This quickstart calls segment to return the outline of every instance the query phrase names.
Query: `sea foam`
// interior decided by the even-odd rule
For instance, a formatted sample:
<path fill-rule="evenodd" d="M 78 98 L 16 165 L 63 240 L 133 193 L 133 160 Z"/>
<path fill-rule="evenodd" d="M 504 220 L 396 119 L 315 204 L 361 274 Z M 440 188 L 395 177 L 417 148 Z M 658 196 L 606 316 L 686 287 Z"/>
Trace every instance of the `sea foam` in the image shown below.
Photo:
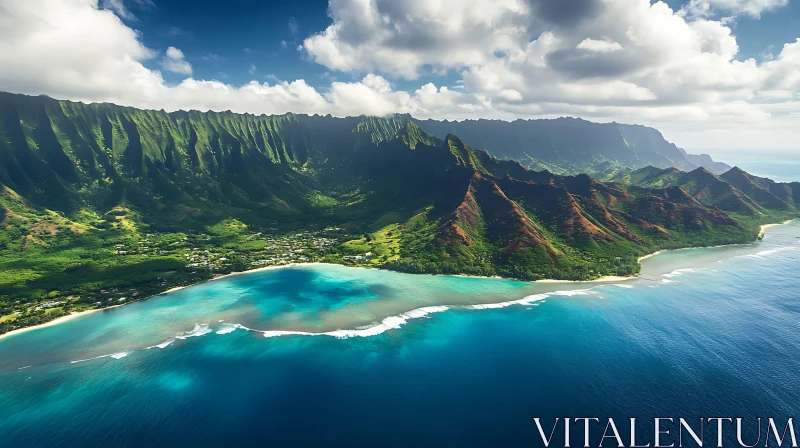
<path fill-rule="evenodd" d="M 182 335 L 176 336 L 176 338 L 181 339 L 185 339 L 193 337 L 197 337 L 202 336 L 211 332 L 212 330 L 210 329 L 208 324 L 195 324 L 193 330 L 186 332 Z"/>
<path fill-rule="evenodd" d="M 240 328 L 245 328 L 239 324 L 224 323 L 217 329 L 216 334 L 220 335 L 232 333 L 233 332 Z"/>
<path fill-rule="evenodd" d="M 696 272 L 697 270 L 698 269 L 690 268 L 683 268 L 681 269 L 677 269 L 667 274 L 662 274 L 662 277 L 671 278 L 678 276 L 680 276 L 686 273 Z"/>
<path fill-rule="evenodd" d="M 95 357 L 91 358 L 78 360 L 70 361 L 71 364 L 84 362 L 98 359 L 110 357 L 116 359 L 120 359 L 125 357 L 128 356 L 129 352 L 116 352 L 118 353 L 114 353 Z"/>
<path fill-rule="evenodd" d="M 412 310 L 395 316 L 391 316 L 384 319 L 378 324 L 355 329 L 341 330 L 335 330 L 326 332 L 316 333 L 296 331 L 285 331 L 281 330 L 261 331 L 265 337 L 274 337 L 292 335 L 317 336 L 331 336 L 340 339 L 344 339 L 354 337 L 367 337 L 381 334 L 391 329 L 398 329 L 410 320 L 425 317 L 431 314 L 445 311 L 451 308 L 448 306 L 430 306 Z"/>
<path fill-rule="evenodd" d="M 511 301 L 496 303 L 471 305 L 467 308 L 476 310 L 487 309 L 496 309 L 503 308 L 515 305 L 531 305 L 535 303 L 543 300 L 547 298 L 549 294 L 539 294 L 535 295 L 527 296 L 522 299 Z"/>
<path fill-rule="evenodd" d="M 158 348 L 163 349 L 175 342 L 175 339 L 170 339 L 168 340 L 163 342 L 159 344 L 153 345 L 155 346 L 146 347 L 145 350 L 153 349 L 154 348 Z"/>

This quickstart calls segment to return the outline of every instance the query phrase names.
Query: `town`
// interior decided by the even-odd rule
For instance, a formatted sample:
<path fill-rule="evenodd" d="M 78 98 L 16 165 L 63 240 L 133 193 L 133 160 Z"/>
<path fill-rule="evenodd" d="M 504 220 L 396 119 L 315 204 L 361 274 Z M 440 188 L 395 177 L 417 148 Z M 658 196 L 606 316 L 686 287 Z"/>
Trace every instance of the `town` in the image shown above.
<path fill-rule="evenodd" d="M 278 226 L 253 230 L 236 220 L 227 220 L 198 233 L 163 233 L 155 232 L 131 235 L 109 241 L 103 250 L 115 265 L 138 267 L 147 261 L 168 263 L 168 267 L 156 277 L 144 274 L 133 279 L 106 280 L 102 285 L 92 289 L 63 291 L 55 291 L 49 296 L 40 300 L 16 301 L 0 309 L 0 332 L 14 330 L 20 320 L 32 323 L 48 321 L 73 312 L 119 305 L 150 297 L 178 287 L 188 286 L 209 279 L 234 272 L 241 272 L 265 267 L 317 262 L 327 262 L 357 266 L 372 266 L 378 259 L 360 245 L 354 247 L 345 243 L 360 239 L 362 235 L 354 235 L 338 227 L 327 227 L 315 230 L 282 232 Z"/>

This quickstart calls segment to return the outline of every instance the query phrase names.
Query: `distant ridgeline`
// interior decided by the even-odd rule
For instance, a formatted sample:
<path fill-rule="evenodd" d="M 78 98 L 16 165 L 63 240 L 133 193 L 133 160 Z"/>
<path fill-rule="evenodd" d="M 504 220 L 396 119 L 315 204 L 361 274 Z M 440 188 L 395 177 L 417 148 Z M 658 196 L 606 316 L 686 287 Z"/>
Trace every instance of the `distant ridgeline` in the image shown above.
<path fill-rule="evenodd" d="M 511 122 L 496 120 L 472 120 L 460 121 L 416 120 L 417 124 L 432 135 L 442 138 L 448 134 L 459 135 L 466 144 L 482 149 L 499 158 L 515 160 L 532 169 L 545 169 L 559 173 L 572 174 L 586 172 L 606 175 L 624 169 L 636 169 L 652 166 L 660 168 L 677 168 L 688 172 L 702 166 L 717 175 L 727 171 L 732 168 L 726 164 L 713 161 L 709 155 L 693 155 L 667 141 L 658 130 L 644 126 L 613 123 L 595 123 L 576 118 L 560 118 L 541 120 L 518 120 Z"/>
<path fill-rule="evenodd" d="M 603 125 L 572 119 L 515 122 L 469 121 L 459 123 L 412 120 L 409 116 L 339 118 L 289 114 L 274 116 L 189 111 L 169 113 L 103 104 L 88 104 L 4 93 L 0 95 L 0 269 L 0 299 L 47 292 L 46 279 L 67 273 L 73 282 L 90 273 L 94 286 L 114 284 L 102 274 L 131 277 L 147 271 L 149 278 L 184 267 L 188 254 L 159 250 L 160 257 L 114 257 L 113 243 L 144 239 L 145 233 L 178 234 L 203 233 L 221 222 L 237 222 L 228 232 L 293 231 L 337 225 L 356 238 L 330 250 L 323 260 L 368 265 L 413 272 L 466 273 L 533 279 L 542 278 L 587 279 L 608 274 L 630 274 L 638 270 L 637 257 L 658 249 L 743 242 L 757 238 L 757 224 L 796 217 L 800 184 L 778 184 L 734 169 L 720 176 L 696 165 L 723 166 L 686 153 L 666 142 L 656 130 L 639 126 Z M 557 165 L 567 161 L 574 168 L 583 160 L 641 169 L 614 171 L 612 182 L 601 182 L 586 174 L 570 176 L 531 170 L 516 161 L 501 160 L 465 144 L 455 133 L 499 156 Z M 245 256 L 259 245 L 226 243 L 226 260 Z M 372 254 L 367 262 L 358 257 L 341 258 L 355 250 Z"/>

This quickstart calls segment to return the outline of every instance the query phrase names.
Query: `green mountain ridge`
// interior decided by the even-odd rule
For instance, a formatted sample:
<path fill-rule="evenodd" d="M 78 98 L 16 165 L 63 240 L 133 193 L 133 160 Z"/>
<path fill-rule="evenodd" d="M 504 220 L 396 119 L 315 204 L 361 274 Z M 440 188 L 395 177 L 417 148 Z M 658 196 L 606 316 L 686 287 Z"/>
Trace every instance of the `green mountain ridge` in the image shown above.
<path fill-rule="evenodd" d="M 338 118 L 302 115 L 258 116 L 230 113 L 149 111 L 104 104 L 87 104 L 0 93 L 0 319 L 0 331 L 57 317 L 59 313 L 131 300 L 130 293 L 142 297 L 224 273 L 289 262 L 322 261 L 422 273 L 494 275 L 532 280 L 546 278 L 585 280 L 604 275 L 629 275 L 639 271 L 637 257 L 661 249 L 747 242 L 757 238 L 757 224 L 797 216 L 798 185 L 777 183 L 732 170 L 720 177 L 700 167 L 692 172 L 650 167 L 618 173 L 613 182 L 601 182 L 586 174 L 568 176 L 530 170 L 518 162 L 496 158 L 463 142 L 456 134 L 434 137 L 408 116 Z"/>
<path fill-rule="evenodd" d="M 433 136 L 441 137 L 447 134 L 457 134 L 470 146 L 485 150 L 499 158 L 515 160 L 532 169 L 546 169 L 564 174 L 574 174 L 583 172 L 598 173 L 614 168 L 619 169 L 637 169 L 649 166 L 664 168 L 673 167 L 687 171 L 703 166 L 713 172 L 720 174 L 730 169 L 729 165 L 713 161 L 709 155 L 693 155 L 667 141 L 658 130 L 644 126 L 613 123 L 595 123 L 576 118 L 504 121 L 482 119 L 461 121 L 413 120 Z"/>

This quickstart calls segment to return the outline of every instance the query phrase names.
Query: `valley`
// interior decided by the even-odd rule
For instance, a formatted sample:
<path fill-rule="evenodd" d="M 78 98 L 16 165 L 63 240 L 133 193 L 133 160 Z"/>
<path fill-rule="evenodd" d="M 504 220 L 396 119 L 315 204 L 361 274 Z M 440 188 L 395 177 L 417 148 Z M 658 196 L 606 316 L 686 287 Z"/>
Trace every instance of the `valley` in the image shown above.
<path fill-rule="evenodd" d="M 644 158 L 643 144 L 615 146 L 613 164 L 606 149 L 595 159 L 608 168 L 603 175 L 571 174 L 577 166 L 561 165 L 549 171 L 528 169 L 523 161 L 506 160 L 470 146 L 454 133 L 438 137 L 424 130 L 432 125 L 404 116 L 342 118 L 299 115 L 260 116 L 195 111 L 167 113 L 102 104 L 86 104 L 0 92 L 0 332 L 41 323 L 74 311 L 126 303 L 223 274 L 268 266 L 317 261 L 417 273 L 498 276 L 527 280 L 588 280 L 608 275 L 627 276 L 639 272 L 638 258 L 658 250 L 749 242 L 757 239 L 760 225 L 798 217 L 800 183 L 777 183 L 732 168 L 719 175 L 678 158 Z M 591 134 L 560 143 L 581 159 Z M 531 150 L 548 152 L 531 142 Z"/>

